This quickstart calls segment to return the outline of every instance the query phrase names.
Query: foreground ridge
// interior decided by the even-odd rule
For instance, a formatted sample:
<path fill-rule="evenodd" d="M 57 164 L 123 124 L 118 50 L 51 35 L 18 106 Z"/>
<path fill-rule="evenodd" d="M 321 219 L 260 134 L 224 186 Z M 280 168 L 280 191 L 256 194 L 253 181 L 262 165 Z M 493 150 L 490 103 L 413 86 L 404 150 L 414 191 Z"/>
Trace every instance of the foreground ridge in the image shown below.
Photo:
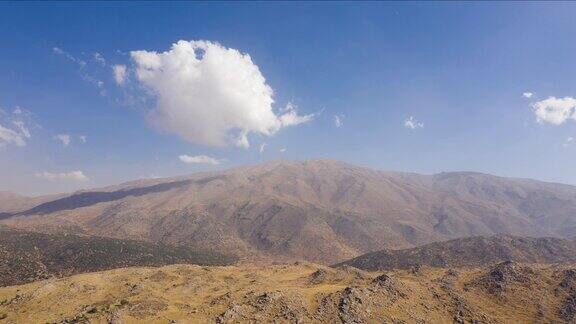
<path fill-rule="evenodd" d="M 0 315 L 9 322 L 47 322 L 51 323 L 70 322 L 204 322 L 209 323 L 268 322 L 272 321 L 297 322 L 359 323 L 372 321 L 409 322 L 471 322 L 494 323 L 517 322 L 573 322 L 576 315 L 576 265 L 556 266 L 529 265 L 510 262 L 505 262 L 491 267 L 452 269 L 422 267 L 418 269 L 382 272 L 366 272 L 347 266 L 334 269 L 307 263 L 265 266 L 245 265 L 218 267 L 204 267 L 189 265 L 175 265 L 158 268 L 130 268 L 78 275 L 58 280 L 52 279 L 20 286 L 0 288 Z"/>

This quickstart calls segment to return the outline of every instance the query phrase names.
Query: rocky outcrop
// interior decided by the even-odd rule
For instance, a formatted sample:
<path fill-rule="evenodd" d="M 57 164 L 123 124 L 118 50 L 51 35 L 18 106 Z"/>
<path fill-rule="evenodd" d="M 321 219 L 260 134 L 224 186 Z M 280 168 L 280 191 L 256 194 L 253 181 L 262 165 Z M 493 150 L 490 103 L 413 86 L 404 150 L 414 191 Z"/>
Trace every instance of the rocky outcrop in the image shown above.
<path fill-rule="evenodd" d="M 559 285 L 556 289 L 556 294 L 565 296 L 562 302 L 558 311 L 561 317 L 568 322 L 576 322 L 576 269 L 568 269 L 563 271 L 562 272 L 562 278 Z"/>
<path fill-rule="evenodd" d="M 348 269 L 329 269 L 313 264 L 268 265 L 260 267 L 252 265 L 205 267 L 186 265 L 173 265 L 160 268 L 129 268 L 80 275 L 19 286 L 0 288 L 0 315 L 8 323 L 80 323 L 162 322 L 167 323 L 191 322 L 206 323 L 384 323 L 574 323 L 574 270 L 557 266 L 541 267 L 510 263 L 505 263 L 485 268 L 437 269 L 423 267 L 417 274 L 407 270 L 396 270 L 383 273 L 365 273 L 364 279 L 349 275 Z M 325 278 L 320 283 L 310 283 L 310 278 Z"/>
<path fill-rule="evenodd" d="M 493 267 L 485 274 L 471 283 L 471 286 L 481 287 L 491 294 L 496 295 L 503 295 L 511 284 L 515 284 L 519 283 L 526 284 L 530 282 L 530 274 L 533 273 L 531 269 L 511 261 L 505 261 Z"/>

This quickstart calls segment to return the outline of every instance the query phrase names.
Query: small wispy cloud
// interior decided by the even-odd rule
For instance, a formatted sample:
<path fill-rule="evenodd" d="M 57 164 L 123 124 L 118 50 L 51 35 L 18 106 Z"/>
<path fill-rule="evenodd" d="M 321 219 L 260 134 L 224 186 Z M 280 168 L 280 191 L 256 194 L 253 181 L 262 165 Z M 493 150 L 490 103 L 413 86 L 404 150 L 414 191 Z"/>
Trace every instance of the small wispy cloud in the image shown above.
<path fill-rule="evenodd" d="M 97 52 L 93 54 L 93 58 L 95 62 L 96 62 L 102 66 L 106 66 L 106 61 L 102 54 L 101 54 Z"/>
<path fill-rule="evenodd" d="M 95 77 L 92 76 L 88 74 L 82 74 L 81 76 L 83 80 L 99 88 L 103 88 L 104 84 L 104 82 Z"/>
<path fill-rule="evenodd" d="M 81 171 L 72 171 L 68 172 L 57 173 L 47 172 L 43 172 L 37 173 L 34 175 L 38 178 L 40 178 L 48 180 L 60 180 L 83 181 L 87 181 L 90 179 Z"/>
<path fill-rule="evenodd" d="M 424 123 L 418 121 L 412 116 L 411 116 L 404 121 L 404 125 L 406 128 L 413 129 L 422 128 L 424 127 Z"/>
<path fill-rule="evenodd" d="M 11 122 L 14 125 L 21 135 L 27 138 L 30 138 L 31 136 L 31 135 L 30 131 L 22 120 L 16 120 Z"/>
<path fill-rule="evenodd" d="M 286 152 L 287 149 L 286 148 L 282 148 L 278 150 L 280 151 L 278 152 L 282 153 Z"/>
<path fill-rule="evenodd" d="M 570 146 L 574 144 L 574 139 L 575 141 L 574 137 L 570 136 L 568 137 L 567 137 L 563 144 L 564 147 L 566 147 Z"/>
<path fill-rule="evenodd" d="M 344 115 L 335 115 L 334 118 L 334 123 L 337 128 L 340 128 L 342 125 L 343 127 Z"/>
<path fill-rule="evenodd" d="M 79 73 L 82 79 L 87 82 L 97 87 L 101 96 L 106 96 L 107 94 L 104 88 L 104 82 L 99 79 L 93 75 L 89 72 L 87 66 L 88 66 L 87 62 L 81 59 L 58 47 L 53 47 L 52 52 L 56 55 L 63 56 L 63 57 L 79 66 Z M 99 53 L 94 53 L 91 60 L 102 66 L 106 66 L 106 62 L 103 56 Z"/>
<path fill-rule="evenodd" d="M 11 145 L 19 146 L 21 147 L 26 145 L 26 142 L 23 135 L 12 129 L 7 128 L 1 125 L 0 126 L 0 147 Z"/>
<path fill-rule="evenodd" d="M 71 143 L 71 139 L 69 135 L 67 134 L 58 134 L 53 137 L 55 140 L 60 141 L 63 146 L 66 147 Z"/>
<path fill-rule="evenodd" d="M 521 95 L 525 98 L 529 98 L 533 97 L 533 93 L 531 92 L 525 92 Z"/>
<path fill-rule="evenodd" d="M 64 57 L 70 61 L 75 63 L 81 67 L 82 68 L 84 68 L 87 64 L 84 60 L 77 58 L 66 51 L 58 47 L 52 47 L 52 52 L 57 55 L 60 55 Z"/>
<path fill-rule="evenodd" d="M 114 65 L 112 68 L 113 72 L 113 76 L 116 83 L 116 84 L 120 85 L 124 85 L 126 80 L 127 73 L 127 67 L 124 65 Z"/>
<path fill-rule="evenodd" d="M 204 155 L 191 156 L 189 155 L 184 154 L 179 156 L 180 161 L 181 161 L 188 164 L 204 164 L 219 165 L 221 162 L 221 160 L 211 157 Z"/>
<path fill-rule="evenodd" d="M 0 108 L 0 147 L 11 145 L 22 147 L 26 145 L 26 140 L 32 137 L 31 132 L 28 125 L 39 126 L 32 121 L 31 114 L 29 111 L 17 106 L 12 112 L 11 114 Z"/>
<path fill-rule="evenodd" d="M 83 135 L 80 135 L 79 138 L 82 143 L 86 143 L 87 141 L 87 136 Z"/>
<path fill-rule="evenodd" d="M 259 148 L 259 153 L 263 153 L 267 145 L 267 143 L 262 143 Z"/>

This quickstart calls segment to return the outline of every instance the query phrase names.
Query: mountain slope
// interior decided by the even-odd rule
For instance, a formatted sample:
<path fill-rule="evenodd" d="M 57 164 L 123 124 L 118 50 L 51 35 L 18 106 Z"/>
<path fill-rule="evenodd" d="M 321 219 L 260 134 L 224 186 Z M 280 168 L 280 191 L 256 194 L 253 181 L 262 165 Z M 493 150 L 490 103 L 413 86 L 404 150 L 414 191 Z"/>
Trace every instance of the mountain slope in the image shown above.
<path fill-rule="evenodd" d="M 446 173 L 431 176 L 406 173 L 377 171 L 334 161 L 314 160 L 309 161 L 283 161 L 168 179 L 143 180 L 108 188 L 80 192 L 4 215 L 0 223 L 36 231 L 79 233 L 184 245 L 202 249 L 211 249 L 248 258 L 303 259 L 332 264 L 375 250 L 408 248 L 427 243 L 462 237 L 500 235 L 576 237 L 576 187 L 523 179 L 512 179 L 468 172 Z"/>
<path fill-rule="evenodd" d="M 476 237 L 457 239 L 444 242 L 437 242 L 414 248 L 401 250 L 384 250 L 365 254 L 341 263 L 335 266 L 347 265 L 366 270 L 379 270 L 402 269 L 423 265 L 435 267 L 448 267 L 479 266 L 506 261 L 512 261 L 524 263 L 576 263 L 576 241 L 556 238 L 526 238 L 510 236 L 495 236 L 493 237 Z"/>
<path fill-rule="evenodd" d="M 179 263 L 188 263 L 204 265 L 223 265 L 232 263 L 234 258 L 211 252 L 194 251 L 188 248 L 167 246 L 137 241 L 122 240 L 96 237 L 87 237 L 65 234 L 44 234 L 4 229 L 0 229 L 0 286 L 20 284 L 46 278 L 67 276 L 80 273 L 135 266 L 156 266 Z"/>

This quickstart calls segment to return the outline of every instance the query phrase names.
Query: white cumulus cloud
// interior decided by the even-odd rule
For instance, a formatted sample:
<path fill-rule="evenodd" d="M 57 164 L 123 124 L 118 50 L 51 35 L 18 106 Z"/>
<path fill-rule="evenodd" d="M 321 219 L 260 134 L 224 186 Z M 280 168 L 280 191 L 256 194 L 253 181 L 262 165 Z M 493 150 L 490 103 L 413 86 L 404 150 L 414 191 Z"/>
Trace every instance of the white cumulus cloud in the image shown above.
<path fill-rule="evenodd" d="M 533 93 L 531 92 L 525 92 L 521 95 L 526 98 L 531 98 L 533 95 Z"/>
<path fill-rule="evenodd" d="M 87 176 L 86 177 L 82 171 L 70 171 L 72 172 L 53 173 L 49 172 L 45 172 L 37 173 L 35 176 L 39 178 L 50 180 L 64 180 L 81 181 L 85 181 L 89 180 Z"/>
<path fill-rule="evenodd" d="M 412 116 L 409 117 L 409 118 L 404 121 L 404 125 L 406 128 L 413 129 L 422 128 L 424 127 L 424 123 L 418 121 Z"/>
<path fill-rule="evenodd" d="M 189 156 L 191 155 L 180 155 L 179 157 L 180 161 L 181 161 L 188 164 L 207 164 L 216 165 L 220 164 L 221 161 L 215 158 L 210 157 L 205 155 Z"/>
<path fill-rule="evenodd" d="M 127 74 L 127 67 L 124 65 L 114 65 L 112 68 L 115 82 L 119 85 L 123 85 L 125 83 Z"/>
<path fill-rule="evenodd" d="M 64 147 L 66 147 L 70 144 L 71 140 L 70 136 L 66 134 L 59 134 L 54 136 L 54 139 L 60 141 Z"/>
<path fill-rule="evenodd" d="M 248 135 L 252 132 L 270 136 L 284 127 L 296 125 L 312 120 L 315 115 L 298 115 L 294 106 L 290 104 L 277 114 L 273 108 L 273 91 L 257 66 L 249 55 L 210 41 L 186 41 L 182 40 L 172 45 L 170 50 L 161 53 L 143 50 L 131 52 L 131 57 L 135 64 L 136 79 L 155 96 L 157 105 L 149 114 L 148 118 L 151 124 L 163 131 L 176 134 L 188 141 L 210 146 L 224 146 L 232 144 L 242 147 L 249 147 Z"/>
<path fill-rule="evenodd" d="M 545 122 L 556 125 L 560 125 L 570 119 L 576 120 L 576 98 L 570 97 L 559 98 L 553 97 L 549 97 L 548 99 L 542 100 L 535 103 L 532 106 L 538 122 L 542 123 Z"/>

